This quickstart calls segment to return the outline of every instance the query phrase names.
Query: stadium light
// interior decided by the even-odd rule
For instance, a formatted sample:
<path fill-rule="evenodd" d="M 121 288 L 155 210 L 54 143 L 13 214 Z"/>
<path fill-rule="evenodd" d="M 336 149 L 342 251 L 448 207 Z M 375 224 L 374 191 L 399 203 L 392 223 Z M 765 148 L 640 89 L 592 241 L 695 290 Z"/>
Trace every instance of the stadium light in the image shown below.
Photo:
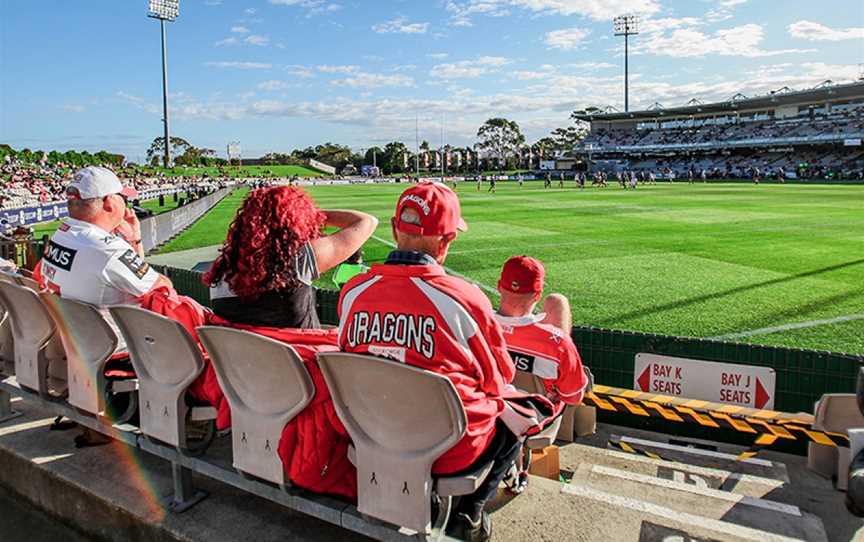
<path fill-rule="evenodd" d="M 625 87 L 624 91 L 625 97 L 625 112 L 629 112 L 629 36 L 639 34 L 640 18 L 636 15 L 623 15 L 613 18 L 613 24 L 615 36 L 624 36 L 625 40 Z"/>
<path fill-rule="evenodd" d="M 168 81 L 167 58 L 167 42 L 165 22 L 174 22 L 179 15 L 179 0 L 149 0 L 148 17 L 160 20 L 162 53 L 163 110 L 164 140 L 164 167 L 169 168 L 171 164 L 170 137 L 170 128 L 168 104 Z"/>

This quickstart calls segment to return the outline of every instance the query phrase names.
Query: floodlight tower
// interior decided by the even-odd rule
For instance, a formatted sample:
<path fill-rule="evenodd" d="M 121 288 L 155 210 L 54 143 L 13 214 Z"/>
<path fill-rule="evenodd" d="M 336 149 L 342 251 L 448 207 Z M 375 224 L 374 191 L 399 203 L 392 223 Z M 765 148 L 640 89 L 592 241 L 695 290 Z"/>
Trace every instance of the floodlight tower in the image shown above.
<path fill-rule="evenodd" d="M 613 18 L 615 36 L 624 36 L 625 42 L 625 112 L 629 112 L 629 36 L 639 34 L 640 17 L 636 15 L 624 15 Z"/>
<path fill-rule="evenodd" d="M 149 0 L 148 17 L 159 19 L 161 30 L 162 60 L 163 105 L 164 143 L 164 167 L 169 168 L 171 164 L 170 141 L 170 129 L 168 103 L 168 80 L 167 57 L 167 43 L 165 21 L 172 22 L 179 16 L 179 0 Z"/>

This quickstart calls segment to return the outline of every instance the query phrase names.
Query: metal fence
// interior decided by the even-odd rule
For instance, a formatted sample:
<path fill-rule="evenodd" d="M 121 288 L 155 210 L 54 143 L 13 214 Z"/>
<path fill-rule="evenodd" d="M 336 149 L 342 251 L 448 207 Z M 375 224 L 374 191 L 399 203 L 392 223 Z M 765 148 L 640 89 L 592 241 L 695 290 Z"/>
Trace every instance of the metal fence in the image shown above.
<path fill-rule="evenodd" d="M 154 248 L 166 242 L 176 235 L 184 230 L 210 210 L 231 192 L 234 188 L 222 188 L 213 193 L 196 200 L 184 206 L 171 211 L 141 220 L 141 237 L 144 250 L 148 252 Z"/>

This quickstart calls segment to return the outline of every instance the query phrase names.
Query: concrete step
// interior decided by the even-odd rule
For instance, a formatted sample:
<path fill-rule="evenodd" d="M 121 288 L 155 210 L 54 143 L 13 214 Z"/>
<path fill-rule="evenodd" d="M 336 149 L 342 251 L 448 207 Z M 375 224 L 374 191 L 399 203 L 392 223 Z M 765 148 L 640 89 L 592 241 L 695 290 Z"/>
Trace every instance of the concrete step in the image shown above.
<path fill-rule="evenodd" d="M 800 539 L 781 536 L 690 513 L 683 513 L 667 507 L 622 496 L 583 485 L 563 484 L 532 476 L 525 494 L 516 498 L 503 493 L 491 503 L 493 526 L 493 542 L 508 542 L 529 536 L 532 541 L 555 542 L 594 542 L 598 541 L 627 542 L 670 542 L 676 540 L 692 542 L 786 542 Z"/>
<path fill-rule="evenodd" d="M 610 440 L 623 442 L 634 448 L 653 452 L 665 460 L 684 464 L 717 469 L 739 474 L 743 474 L 789 483 L 789 478 L 786 466 L 782 463 L 760 457 L 738 460 L 738 456 L 745 448 L 729 446 L 716 446 L 716 443 L 705 443 L 701 441 L 693 441 L 694 445 L 686 445 L 672 444 L 648 438 L 612 435 Z M 707 449 L 709 444 L 714 444 L 716 449 Z"/>
<path fill-rule="evenodd" d="M 660 478 L 654 476 L 587 463 L 581 463 L 564 492 L 584 496 L 599 492 L 606 501 L 623 508 L 646 511 L 655 515 L 680 516 L 684 520 L 711 526 L 715 530 L 723 528 L 733 532 L 743 529 L 748 535 L 760 533 L 764 540 L 805 540 L 812 541 L 827 540 L 821 520 L 813 515 L 803 512 L 796 506 Z"/>
<path fill-rule="evenodd" d="M 761 498 L 769 496 L 773 499 L 779 492 L 783 492 L 787 485 L 784 481 L 720 469 L 699 466 L 681 462 L 654 459 L 638 455 L 577 444 L 568 444 L 559 448 L 562 471 L 576 472 L 581 464 L 586 463 L 614 468 L 620 470 L 696 486 L 731 492 L 740 495 Z"/>

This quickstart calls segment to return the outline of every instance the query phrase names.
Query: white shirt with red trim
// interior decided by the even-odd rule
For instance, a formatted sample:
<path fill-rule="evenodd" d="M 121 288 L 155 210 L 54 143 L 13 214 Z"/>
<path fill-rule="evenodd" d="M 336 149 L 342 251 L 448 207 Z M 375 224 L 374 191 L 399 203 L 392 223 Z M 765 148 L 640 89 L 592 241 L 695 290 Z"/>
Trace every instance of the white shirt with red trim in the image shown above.
<path fill-rule="evenodd" d="M 387 264 L 373 266 L 369 272 L 353 278 L 343 287 L 339 305 L 339 344 L 343 351 L 370 354 L 395 360 L 446 376 L 454 385 L 463 403 L 468 419 L 467 431 L 461 440 L 434 463 L 433 472 L 437 474 L 453 473 L 470 466 L 488 446 L 494 435 L 496 420 L 504 409 L 502 394 L 515 375 L 515 370 L 489 300 L 478 288 L 460 279 L 446 275 L 442 267 L 435 265 L 402 265 Z"/>
<path fill-rule="evenodd" d="M 47 289 L 63 297 L 102 307 L 120 304 L 137 304 L 137 299 L 150 291 L 159 278 L 159 274 L 146 263 L 125 240 L 92 224 L 74 219 L 66 219 L 52 237 L 46 249 L 42 264 L 41 273 Z"/>
<path fill-rule="evenodd" d="M 578 351 L 571 338 L 558 328 L 541 322 L 544 315 L 533 315 L 522 317 L 508 317 L 497 314 L 494 316 L 502 328 L 509 352 L 518 370 L 535 375 L 543 381 L 548 397 L 559 399 L 568 404 L 577 404 L 581 402 L 588 383 Z"/>

